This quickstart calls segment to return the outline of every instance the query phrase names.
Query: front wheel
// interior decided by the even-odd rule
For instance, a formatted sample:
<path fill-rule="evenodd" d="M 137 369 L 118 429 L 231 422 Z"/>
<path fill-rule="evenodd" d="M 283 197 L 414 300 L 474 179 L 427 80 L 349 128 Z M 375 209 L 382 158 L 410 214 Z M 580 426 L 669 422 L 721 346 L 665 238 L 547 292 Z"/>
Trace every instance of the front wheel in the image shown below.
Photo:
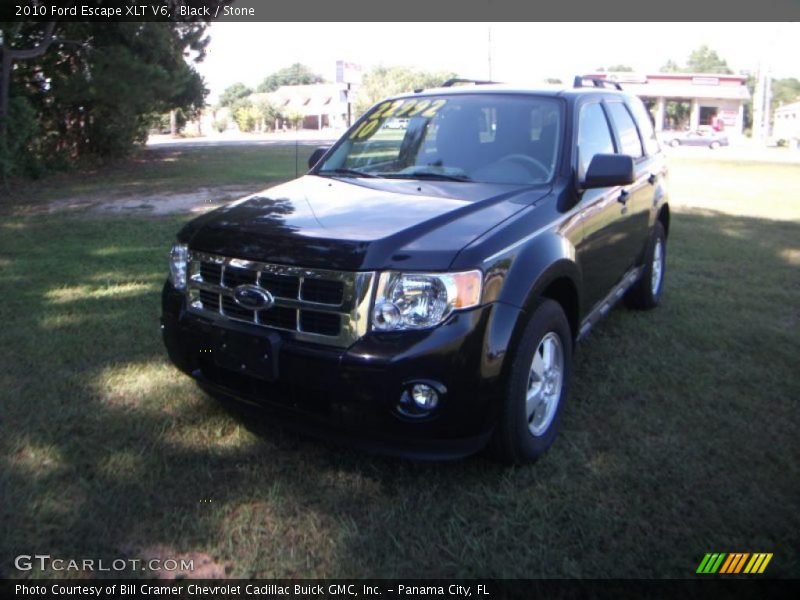
<path fill-rule="evenodd" d="M 493 442 L 495 454 L 503 461 L 514 464 L 531 463 L 548 450 L 557 435 L 571 370 L 572 350 L 571 330 L 564 311 L 558 303 L 549 299 L 542 299 L 536 303 L 519 341 L 511 361 L 504 402 Z"/>
<path fill-rule="evenodd" d="M 659 303 L 663 286 L 666 262 L 666 235 L 661 221 L 656 221 L 648 248 L 644 267 L 640 280 L 625 294 L 625 302 L 629 307 L 639 309 L 650 309 L 656 307 Z"/>

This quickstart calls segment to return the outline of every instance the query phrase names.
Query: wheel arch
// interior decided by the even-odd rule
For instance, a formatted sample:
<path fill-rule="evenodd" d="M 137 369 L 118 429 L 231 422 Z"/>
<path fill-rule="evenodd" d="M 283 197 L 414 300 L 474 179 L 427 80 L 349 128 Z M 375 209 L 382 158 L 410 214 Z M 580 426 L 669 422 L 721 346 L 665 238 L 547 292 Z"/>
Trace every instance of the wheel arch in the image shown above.
<path fill-rule="evenodd" d="M 657 221 L 661 223 L 664 229 L 665 235 L 668 239 L 669 235 L 670 223 L 671 217 L 670 212 L 669 205 L 665 203 L 659 210 L 657 217 Z"/>
<path fill-rule="evenodd" d="M 524 328 L 538 301 L 543 298 L 552 300 L 560 305 L 566 316 L 569 324 L 573 343 L 577 338 L 580 327 L 580 279 L 579 270 L 576 264 L 566 259 L 562 259 L 548 267 L 532 284 L 525 297 L 520 315 L 519 322 L 515 328 L 513 344 L 517 342 L 517 337 Z"/>

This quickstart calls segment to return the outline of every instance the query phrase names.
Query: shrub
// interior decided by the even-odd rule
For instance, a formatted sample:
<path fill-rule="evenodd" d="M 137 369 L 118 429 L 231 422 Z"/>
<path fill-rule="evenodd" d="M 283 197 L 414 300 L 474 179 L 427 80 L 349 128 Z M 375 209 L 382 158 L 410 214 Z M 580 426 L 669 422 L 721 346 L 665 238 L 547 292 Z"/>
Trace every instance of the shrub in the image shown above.
<path fill-rule="evenodd" d="M 213 129 L 219 133 L 223 133 L 228 129 L 229 123 L 228 118 L 219 118 L 221 119 L 214 120 L 212 124 Z"/>

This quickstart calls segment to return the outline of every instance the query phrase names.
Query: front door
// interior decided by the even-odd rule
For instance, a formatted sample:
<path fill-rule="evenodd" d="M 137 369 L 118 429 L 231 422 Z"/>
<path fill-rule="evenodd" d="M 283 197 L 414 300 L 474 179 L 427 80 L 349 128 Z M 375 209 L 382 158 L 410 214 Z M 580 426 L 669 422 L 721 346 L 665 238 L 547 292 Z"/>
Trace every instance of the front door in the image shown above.
<path fill-rule="evenodd" d="M 582 304 L 584 313 L 596 306 L 622 278 L 629 266 L 629 256 L 630 233 L 626 219 L 627 190 L 621 187 L 585 190 L 580 202 L 580 211 L 583 234 L 582 239 L 577 248 L 577 259 L 582 271 L 584 294 Z M 616 148 L 605 110 L 600 102 L 586 103 L 580 108 L 578 128 L 578 177 L 582 180 L 594 155 L 615 153 Z"/>

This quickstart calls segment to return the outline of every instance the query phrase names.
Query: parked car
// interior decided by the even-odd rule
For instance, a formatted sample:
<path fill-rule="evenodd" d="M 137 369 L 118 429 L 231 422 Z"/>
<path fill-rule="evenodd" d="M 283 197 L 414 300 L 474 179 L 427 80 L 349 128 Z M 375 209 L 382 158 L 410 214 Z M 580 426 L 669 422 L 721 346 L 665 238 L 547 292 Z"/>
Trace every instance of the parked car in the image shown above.
<path fill-rule="evenodd" d="M 449 86 L 391 97 L 372 108 L 332 147 L 319 149 L 310 157 L 308 174 L 212 211 L 184 225 L 170 254 L 170 275 L 163 289 L 162 335 L 172 362 L 212 394 L 257 403 L 270 418 L 312 433 L 394 453 L 418 457 L 458 457 L 490 447 L 496 456 L 513 463 L 532 462 L 549 448 L 558 433 L 572 373 L 573 347 L 622 297 L 631 308 L 648 309 L 657 306 L 662 295 L 670 214 L 667 200 L 666 165 L 647 112 L 639 98 L 577 78 L 574 87 L 555 90 L 487 85 Z M 398 117 L 405 119 L 402 136 L 378 134 Z M 634 356 L 607 356 L 609 369 L 638 360 Z"/>
<path fill-rule="evenodd" d="M 705 146 L 711 149 L 716 149 L 722 146 L 729 146 L 729 141 L 727 137 L 724 133 L 708 130 L 695 130 L 691 131 L 664 131 L 662 134 L 662 141 L 667 144 L 673 147 L 682 146 Z"/>

